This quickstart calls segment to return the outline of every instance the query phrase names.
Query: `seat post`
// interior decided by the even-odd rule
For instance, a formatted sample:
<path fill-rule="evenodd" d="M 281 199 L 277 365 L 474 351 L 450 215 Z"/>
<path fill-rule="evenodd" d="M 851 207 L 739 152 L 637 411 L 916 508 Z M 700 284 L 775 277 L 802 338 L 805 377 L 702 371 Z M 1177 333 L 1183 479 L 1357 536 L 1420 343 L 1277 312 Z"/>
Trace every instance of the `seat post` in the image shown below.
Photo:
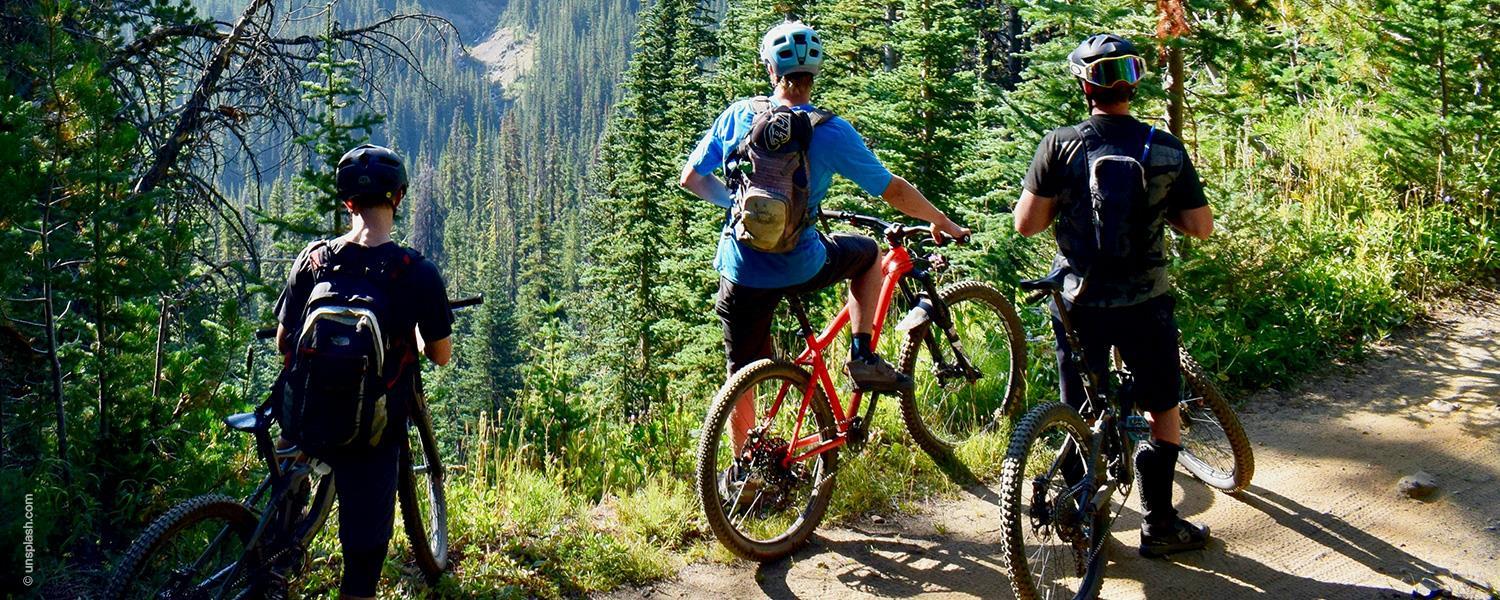
<path fill-rule="evenodd" d="M 800 296 L 796 295 L 787 296 L 788 307 L 800 325 L 796 335 L 803 338 L 813 335 L 815 332 L 807 315 L 804 304 Z"/>

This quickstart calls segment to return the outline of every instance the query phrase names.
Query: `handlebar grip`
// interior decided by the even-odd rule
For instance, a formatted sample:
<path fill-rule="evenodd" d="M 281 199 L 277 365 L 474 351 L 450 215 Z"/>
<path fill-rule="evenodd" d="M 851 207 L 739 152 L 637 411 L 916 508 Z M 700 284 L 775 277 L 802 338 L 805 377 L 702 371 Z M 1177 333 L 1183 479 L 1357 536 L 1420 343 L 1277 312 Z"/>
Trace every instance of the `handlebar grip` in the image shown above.
<path fill-rule="evenodd" d="M 476 296 L 450 301 L 450 309 L 458 309 L 483 304 L 484 299 L 483 295 L 478 295 Z"/>
<path fill-rule="evenodd" d="M 265 328 L 257 330 L 254 335 L 255 339 L 260 340 L 266 340 L 274 338 L 277 330 L 274 328 Z"/>

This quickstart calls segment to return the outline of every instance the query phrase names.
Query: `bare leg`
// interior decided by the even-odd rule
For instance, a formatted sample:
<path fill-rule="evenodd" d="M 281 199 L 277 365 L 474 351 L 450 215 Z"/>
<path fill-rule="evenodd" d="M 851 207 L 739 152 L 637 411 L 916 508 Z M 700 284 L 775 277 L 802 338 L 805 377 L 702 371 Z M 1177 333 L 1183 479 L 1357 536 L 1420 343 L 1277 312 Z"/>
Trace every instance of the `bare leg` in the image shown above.
<path fill-rule="evenodd" d="M 1177 445 L 1181 445 L 1181 420 L 1179 407 L 1175 406 L 1167 410 L 1156 412 L 1147 412 L 1146 417 L 1150 425 L 1153 438 Z"/>
<path fill-rule="evenodd" d="M 755 399 L 753 393 L 747 392 L 741 396 L 730 417 L 731 436 L 736 457 L 742 451 L 748 436 L 748 431 L 756 425 L 756 412 Z"/>
<path fill-rule="evenodd" d="M 852 333 L 872 333 L 877 311 L 882 281 L 881 270 L 881 261 L 877 259 L 869 268 L 855 276 L 850 282 L 849 293 Z"/>

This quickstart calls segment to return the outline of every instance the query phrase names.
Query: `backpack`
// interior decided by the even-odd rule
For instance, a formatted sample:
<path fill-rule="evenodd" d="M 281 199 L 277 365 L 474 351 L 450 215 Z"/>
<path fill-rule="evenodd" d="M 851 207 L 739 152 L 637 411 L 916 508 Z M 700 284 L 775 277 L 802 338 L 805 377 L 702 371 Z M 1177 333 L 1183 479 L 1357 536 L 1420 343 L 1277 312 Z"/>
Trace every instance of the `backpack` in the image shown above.
<path fill-rule="evenodd" d="M 308 257 L 314 269 L 314 284 L 304 309 L 300 331 L 293 333 L 295 342 L 290 364 L 283 376 L 279 413 L 283 435 L 314 455 L 331 451 L 376 447 L 381 441 L 388 422 L 388 396 L 406 366 L 415 361 L 410 348 L 393 348 L 397 332 L 382 330 L 382 323 L 390 323 L 393 286 L 421 255 L 411 250 L 384 253 L 362 261 L 349 251 L 341 253 L 328 242 L 317 242 L 310 248 Z"/>
<path fill-rule="evenodd" d="M 785 106 L 773 106 L 769 98 L 762 96 L 750 100 L 755 116 L 749 133 L 731 152 L 726 163 L 730 189 L 734 195 L 729 224 L 735 238 L 755 250 L 770 253 L 786 253 L 795 248 L 805 228 L 812 222 L 809 203 L 809 167 L 807 154 L 814 129 L 832 119 L 834 114 L 821 110 L 797 111 Z"/>
<path fill-rule="evenodd" d="M 1088 213 L 1087 221 L 1091 223 L 1092 247 L 1088 249 L 1090 266 L 1101 264 L 1117 267 L 1133 265 L 1149 249 L 1137 246 L 1145 243 L 1144 236 L 1138 230 L 1146 225 L 1149 206 L 1146 169 L 1155 127 L 1147 132 L 1139 158 L 1123 152 L 1124 148 L 1108 143 L 1092 124 L 1086 122 L 1074 127 L 1083 140 L 1086 154 Z"/>

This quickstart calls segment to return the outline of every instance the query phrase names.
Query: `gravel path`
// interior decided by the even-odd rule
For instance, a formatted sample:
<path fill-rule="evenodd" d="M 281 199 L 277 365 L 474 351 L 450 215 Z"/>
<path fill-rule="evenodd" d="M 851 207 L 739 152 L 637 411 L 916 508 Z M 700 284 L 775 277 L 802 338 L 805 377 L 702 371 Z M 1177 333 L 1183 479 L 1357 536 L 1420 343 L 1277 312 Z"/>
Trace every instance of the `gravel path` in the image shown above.
<path fill-rule="evenodd" d="M 1500 299 L 1492 296 L 1439 311 L 1427 323 L 1404 331 L 1353 366 L 1333 368 L 1290 392 L 1265 391 L 1249 399 L 1241 414 L 1256 453 L 1256 477 L 1250 489 L 1235 497 L 1214 492 L 1179 469 L 1176 497 L 1185 516 L 1212 525 L 1216 539 L 1208 549 L 1158 561 L 1135 556 L 1139 505 L 1133 496 L 1116 526 L 1103 598 L 1408 598 L 1415 584 L 1426 578 L 1458 598 L 1495 598 L 1500 586 Z M 728 598 L 1011 597 L 998 553 L 998 510 L 978 494 L 930 505 L 915 515 L 822 530 L 811 545 L 789 560 L 758 567 L 749 563 L 689 565 L 677 578 L 644 588 L 616 591 L 610 598 Z M 1420 470 L 1436 476 L 1439 492 L 1422 502 L 1397 493 L 1396 481 Z"/>

